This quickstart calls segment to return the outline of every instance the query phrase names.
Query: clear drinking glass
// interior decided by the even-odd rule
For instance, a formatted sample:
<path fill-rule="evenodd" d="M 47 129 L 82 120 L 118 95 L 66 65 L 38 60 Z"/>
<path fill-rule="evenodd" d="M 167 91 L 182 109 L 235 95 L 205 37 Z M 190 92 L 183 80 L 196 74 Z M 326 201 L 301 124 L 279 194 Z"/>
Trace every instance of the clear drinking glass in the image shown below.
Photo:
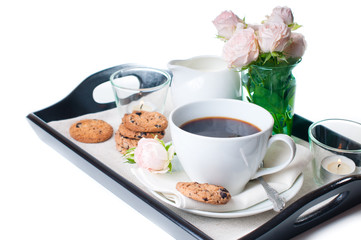
<path fill-rule="evenodd" d="M 162 113 L 164 112 L 164 108 L 169 86 L 171 81 L 171 76 L 167 71 L 154 68 L 144 67 L 127 67 L 115 72 L 110 76 L 110 80 L 115 97 L 116 105 L 120 113 L 121 117 L 126 113 L 129 113 L 135 110 L 152 111 L 156 111 Z"/>

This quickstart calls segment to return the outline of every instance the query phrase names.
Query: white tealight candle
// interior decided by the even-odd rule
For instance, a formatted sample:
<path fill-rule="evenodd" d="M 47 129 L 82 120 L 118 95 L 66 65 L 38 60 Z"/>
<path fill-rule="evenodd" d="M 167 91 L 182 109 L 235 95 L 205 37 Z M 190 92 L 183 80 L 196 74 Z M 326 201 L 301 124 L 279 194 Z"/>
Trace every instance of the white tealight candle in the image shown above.
<path fill-rule="evenodd" d="M 142 101 L 138 101 L 140 102 L 134 104 L 130 106 L 130 112 L 135 111 L 153 111 L 155 110 L 154 106 L 150 103 Z"/>
<path fill-rule="evenodd" d="M 324 158 L 321 163 L 321 178 L 326 182 L 332 181 L 344 176 L 351 174 L 355 171 L 356 167 L 354 162 L 350 159 L 344 156 L 336 155 L 335 155 Z"/>
<path fill-rule="evenodd" d="M 351 167 L 348 165 L 344 163 L 339 159 L 338 158 L 337 162 L 333 162 L 328 165 L 326 169 L 332 173 L 340 175 L 343 175 L 351 173 Z"/>

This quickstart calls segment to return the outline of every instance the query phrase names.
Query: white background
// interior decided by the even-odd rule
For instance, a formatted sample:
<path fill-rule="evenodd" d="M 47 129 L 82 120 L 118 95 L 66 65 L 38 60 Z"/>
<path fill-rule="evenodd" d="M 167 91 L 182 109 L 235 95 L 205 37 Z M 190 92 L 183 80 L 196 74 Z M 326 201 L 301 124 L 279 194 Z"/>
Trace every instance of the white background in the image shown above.
<path fill-rule="evenodd" d="M 171 239 L 173 238 L 100 185 L 39 139 L 25 119 L 27 114 L 47 107 L 61 100 L 89 75 L 100 70 L 117 65 L 130 62 L 165 68 L 168 61 L 206 54 L 221 55 L 222 43 L 215 38 L 216 32 L 211 22 L 222 10 L 231 10 L 251 23 L 259 22 L 277 6 L 287 5 L 293 9 L 295 21 L 304 26 L 299 31 L 306 36 L 308 48 L 302 62 L 294 71 L 297 81 L 296 113 L 313 121 L 336 117 L 350 119 L 361 122 L 360 104 L 360 58 L 361 54 L 359 29 L 360 13 L 357 1 L 346 0 L 340 1 L 203 1 L 162 1 L 158 0 L 146 1 L 112 1 L 74 0 L 52 1 L 14 1 L 1 2 L 0 9 L 1 35 L 0 39 L 1 79 L 0 95 L 1 113 L 0 221 L 0 239 L 122 239 L 126 238 L 139 239 Z M 361 208 L 357 207 L 352 210 L 312 231 L 302 235 L 302 239 L 337 239 L 347 233 L 357 237 L 360 233 Z"/>

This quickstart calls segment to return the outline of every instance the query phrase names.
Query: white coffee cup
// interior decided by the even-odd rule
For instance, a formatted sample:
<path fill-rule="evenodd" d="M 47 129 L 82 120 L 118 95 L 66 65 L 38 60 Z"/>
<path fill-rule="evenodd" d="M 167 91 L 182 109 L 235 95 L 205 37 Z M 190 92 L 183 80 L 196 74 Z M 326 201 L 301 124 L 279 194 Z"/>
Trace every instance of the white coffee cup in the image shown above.
<path fill-rule="evenodd" d="M 288 136 L 284 134 L 277 134 L 272 136 L 272 130 L 274 122 L 273 118 L 270 113 L 263 108 L 257 105 L 238 100 L 228 99 L 210 99 L 186 104 L 176 108 L 172 111 L 169 117 L 169 121 L 172 140 L 174 146 L 180 163 L 191 180 L 201 183 L 206 183 L 218 185 L 225 187 L 232 195 L 242 192 L 246 184 L 252 179 L 265 175 L 277 172 L 285 168 L 293 159 L 295 154 L 296 148 L 294 141 Z M 259 132 L 247 136 L 224 138 L 203 136 L 188 132 L 180 128 L 184 124 L 192 120 L 208 117 L 223 117 L 241 120 L 252 124 L 259 128 Z M 275 159 L 276 166 L 265 168 L 261 167 L 268 148 L 275 142 L 280 142 L 287 146 L 286 156 L 281 163 L 277 162 L 280 159 Z"/>

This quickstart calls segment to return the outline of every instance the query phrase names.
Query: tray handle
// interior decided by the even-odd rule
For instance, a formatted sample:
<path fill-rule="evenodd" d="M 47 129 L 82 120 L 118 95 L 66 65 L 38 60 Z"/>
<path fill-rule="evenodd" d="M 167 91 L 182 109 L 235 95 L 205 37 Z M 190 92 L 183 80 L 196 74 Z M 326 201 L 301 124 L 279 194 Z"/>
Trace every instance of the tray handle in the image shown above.
<path fill-rule="evenodd" d="M 103 83 L 109 81 L 111 74 L 118 70 L 128 67 L 144 67 L 143 65 L 133 64 L 124 64 L 106 69 L 93 74 L 80 83 L 69 95 L 59 102 L 45 109 L 33 113 L 46 122 L 54 121 L 59 120 L 71 118 L 91 113 L 98 112 L 110 109 L 115 107 L 115 102 L 105 103 L 99 103 L 94 100 L 93 96 L 93 92 L 96 87 Z"/>
<path fill-rule="evenodd" d="M 266 223 L 252 232 L 242 237 L 242 240 L 253 239 L 289 239 L 318 225 L 327 220 L 361 203 L 361 191 L 358 190 L 361 188 L 361 175 L 354 175 L 349 177 L 345 177 L 324 186 L 304 196 L 292 204 Z"/>

